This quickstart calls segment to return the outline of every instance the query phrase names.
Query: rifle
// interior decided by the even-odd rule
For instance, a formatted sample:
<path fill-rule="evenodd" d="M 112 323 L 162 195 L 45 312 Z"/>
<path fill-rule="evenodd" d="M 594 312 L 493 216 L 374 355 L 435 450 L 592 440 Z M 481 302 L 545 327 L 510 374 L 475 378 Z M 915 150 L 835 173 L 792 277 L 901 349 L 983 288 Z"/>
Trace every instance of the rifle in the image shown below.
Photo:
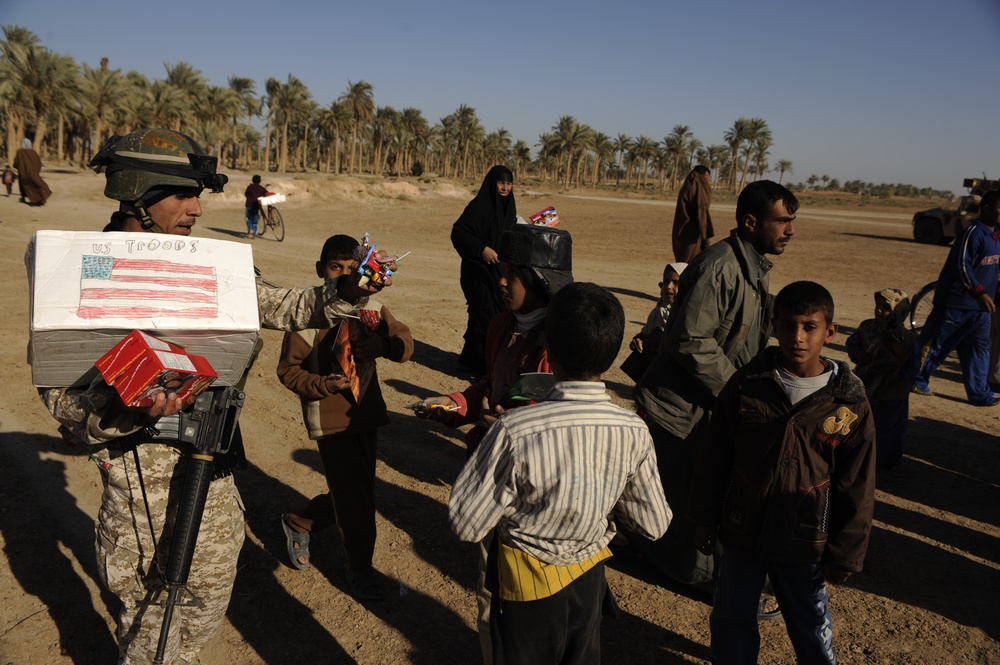
<path fill-rule="evenodd" d="M 157 649 L 153 664 L 162 665 L 173 612 L 182 592 L 187 591 L 193 598 L 187 604 L 197 604 L 197 599 L 186 586 L 209 487 L 213 477 L 214 456 L 229 452 L 244 399 L 244 393 L 235 387 L 207 390 L 199 395 L 191 407 L 180 412 L 178 439 L 191 445 L 191 450 L 187 458 L 187 469 L 163 577 L 163 588 L 167 593 Z"/>

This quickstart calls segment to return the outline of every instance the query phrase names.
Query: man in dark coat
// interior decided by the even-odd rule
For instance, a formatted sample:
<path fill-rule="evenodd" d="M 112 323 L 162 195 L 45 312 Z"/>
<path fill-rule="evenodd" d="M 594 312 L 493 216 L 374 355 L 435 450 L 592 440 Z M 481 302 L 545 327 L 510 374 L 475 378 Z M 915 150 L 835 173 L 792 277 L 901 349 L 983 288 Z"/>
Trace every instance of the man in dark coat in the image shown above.
<path fill-rule="evenodd" d="M 21 148 L 16 152 L 13 165 L 17 171 L 22 201 L 31 205 L 43 206 L 51 194 L 51 190 L 40 175 L 42 163 L 39 155 L 32 147 L 31 139 L 23 138 Z"/>
<path fill-rule="evenodd" d="M 513 191 L 513 174 L 506 166 L 496 165 L 488 172 L 477 195 L 467 206 L 452 228 L 451 240 L 461 259 L 460 283 L 467 302 L 468 322 L 464 337 L 465 341 L 460 357 L 460 363 L 476 372 L 477 376 L 485 372 L 485 346 L 487 330 L 491 319 L 505 309 L 498 283 L 502 273 L 496 249 L 501 234 L 516 225 L 516 208 Z"/>
<path fill-rule="evenodd" d="M 709 208 L 711 203 L 712 191 L 709 180 L 710 172 L 707 167 L 698 164 L 687 176 L 678 195 L 672 233 L 672 242 L 675 261 L 689 263 L 709 245 L 709 239 L 715 235 Z"/>

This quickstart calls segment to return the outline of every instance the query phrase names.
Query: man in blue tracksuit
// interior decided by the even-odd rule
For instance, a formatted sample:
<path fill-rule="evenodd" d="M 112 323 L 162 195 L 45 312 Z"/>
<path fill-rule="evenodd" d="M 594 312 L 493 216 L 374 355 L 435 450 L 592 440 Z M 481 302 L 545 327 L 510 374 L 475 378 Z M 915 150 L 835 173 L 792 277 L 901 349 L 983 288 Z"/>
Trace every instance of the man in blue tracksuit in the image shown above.
<path fill-rule="evenodd" d="M 920 336 L 921 347 L 927 346 L 926 357 L 916 377 L 913 392 L 925 395 L 932 394 L 928 386 L 930 376 L 954 349 L 958 353 L 968 400 L 975 406 L 995 406 L 999 400 L 988 385 L 991 316 L 996 309 L 995 303 L 1000 267 L 1000 191 L 990 191 L 983 196 L 980 205 L 980 217 L 957 237 L 940 274 L 932 312 Z"/>

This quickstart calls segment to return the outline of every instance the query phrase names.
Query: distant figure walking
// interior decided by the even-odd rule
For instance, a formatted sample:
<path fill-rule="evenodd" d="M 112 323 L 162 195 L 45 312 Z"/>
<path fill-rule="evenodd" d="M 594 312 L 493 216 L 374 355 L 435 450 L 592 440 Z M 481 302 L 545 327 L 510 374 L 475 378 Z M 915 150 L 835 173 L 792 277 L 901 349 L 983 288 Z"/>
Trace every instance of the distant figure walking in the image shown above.
<path fill-rule="evenodd" d="M 245 190 L 245 213 L 247 232 L 245 237 L 253 239 L 258 235 L 258 226 L 260 210 L 259 198 L 267 195 L 268 191 L 260 184 L 261 180 L 261 175 L 253 175 L 252 182 Z"/>
<path fill-rule="evenodd" d="M 21 143 L 21 148 L 16 152 L 13 166 L 17 171 L 20 189 L 21 200 L 26 203 L 39 206 L 44 205 L 46 201 L 51 195 L 51 191 L 40 175 L 42 163 L 39 155 L 32 147 L 31 139 L 24 138 Z"/>
<path fill-rule="evenodd" d="M 709 208 L 711 204 L 712 192 L 710 181 L 710 171 L 706 166 L 698 165 L 687 176 L 678 195 L 672 234 L 674 261 L 688 263 L 709 245 L 709 239 L 715 235 Z"/>
<path fill-rule="evenodd" d="M 12 170 L 9 164 L 5 166 L 2 178 L 4 185 L 6 189 L 6 196 L 9 197 L 12 191 L 12 186 L 15 179 L 15 175 Z"/>
<path fill-rule="evenodd" d="M 491 320 L 505 308 L 498 282 L 503 273 L 496 250 L 501 234 L 516 225 L 516 205 L 514 200 L 512 171 L 503 165 L 496 165 L 487 174 L 476 197 L 468 203 L 462 214 L 452 227 L 451 238 L 453 245 L 461 257 L 460 285 L 467 301 L 468 323 L 464 338 L 465 342 L 459 358 L 461 364 L 472 369 L 478 377 L 486 371 L 486 334 Z"/>

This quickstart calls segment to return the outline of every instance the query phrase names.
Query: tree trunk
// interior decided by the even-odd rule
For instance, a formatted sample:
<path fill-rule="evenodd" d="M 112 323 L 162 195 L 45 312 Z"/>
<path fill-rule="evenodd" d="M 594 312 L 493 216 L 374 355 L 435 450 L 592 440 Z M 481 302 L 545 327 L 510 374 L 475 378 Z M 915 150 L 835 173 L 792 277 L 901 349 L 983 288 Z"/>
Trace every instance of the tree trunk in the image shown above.
<path fill-rule="evenodd" d="M 270 142 L 271 140 L 272 116 L 270 111 L 267 118 L 266 133 L 264 151 L 264 171 L 265 173 L 269 172 Z"/>

